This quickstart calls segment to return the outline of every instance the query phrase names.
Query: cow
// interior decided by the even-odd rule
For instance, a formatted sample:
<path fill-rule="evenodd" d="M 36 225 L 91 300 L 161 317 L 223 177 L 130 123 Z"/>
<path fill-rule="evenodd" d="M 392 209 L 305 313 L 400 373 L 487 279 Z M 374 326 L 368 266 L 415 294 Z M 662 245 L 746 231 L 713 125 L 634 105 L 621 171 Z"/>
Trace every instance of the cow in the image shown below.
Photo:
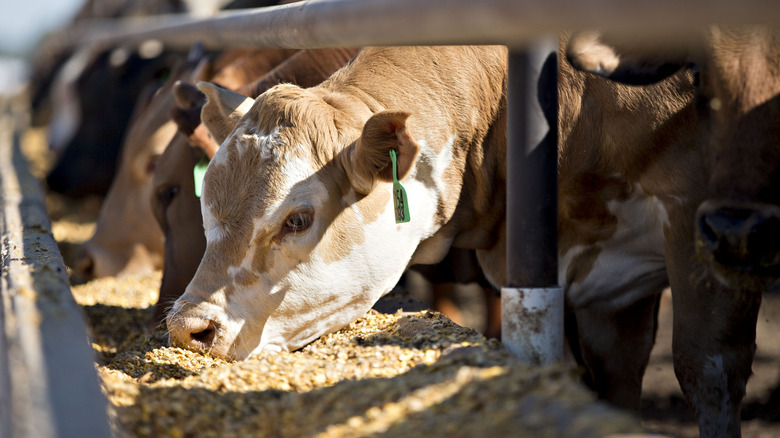
<path fill-rule="evenodd" d="M 116 171 L 120 147 L 137 101 L 147 101 L 166 80 L 175 64 L 183 57 L 179 54 L 165 50 L 159 42 L 150 41 L 138 47 L 120 47 L 104 50 L 88 47 L 80 48 L 61 68 L 52 88 L 53 113 L 49 126 L 49 144 L 55 156 L 55 164 L 46 176 L 47 187 L 51 190 L 73 198 L 80 198 L 91 195 L 105 195 Z M 110 111 L 105 110 L 110 104 Z"/>
<path fill-rule="evenodd" d="M 190 80 L 213 80 L 231 87 L 238 87 L 261 76 L 296 52 L 292 50 L 251 50 L 243 49 L 229 50 L 217 55 L 207 54 L 196 44 L 186 60 L 175 67 L 167 81 L 148 101 L 138 103 L 122 147 L 122 155 L 118 169 L 102 204 L 94 235 L 80 248 L 75 267 L 75 274 L 86 280 L 108 276 L 148 273 L 163 268 L 163 235 L 156 223 L 149 202 L 152 186 L 152 175 L 158 158 L 178 130 L 169 113 L 175 105 L 172 89 L 177 79 Z"/>
<path fill-rule="evenodd" d="M 154 323 L 160 322 L 165 315 L 165 311 L 182 292 L 194 274 L 205 249 L 205 238 L 202 232 L 202 219 L 199 205 L 192 188 L 192 168 L 199 160 L 200 154 L 187 149 L 180 139 L 163 158 L 164 162 L 155 173 L 155 198 L 151 201 L 159 224 L 165 230 L 166 260 L 158 305 L 155 311 Z M 431 282 L 434 308 L 454 318 L 458 318 L 459 310 L 451 300 L 454 284 L 475 282 L 483 288 L 487 311 L 485 334 L 489 337 L 498 337 L 500 332 L 500 313 L 499 302 L 494 289 L 484 277 L 475 259 L 474 251 L 453 248 L 443 261 L 434 265 L 418 265 L 410 267 Z M 353 49 L 338 49 L 334 50 L 303 50 L 291 57 L 260 80 L 239 90 L 243 95 L 256 96 L 277 83 L 288 82 L 304 87 L 316 85 L 349 60 L 357 52 Z M 190 145 L 202 150 L 208 158 L 212 158 L 219 146 L 201 123 L 200 112 L 206 97 L 193 85 L 181 82 L 172 88 L 178 104 L 172 116 L 181 133 L 188 138 Z M 172 202 L 180 197 L 182 201 Z"/>
<path fill-rule="evenodd" d="M 709 269 L 695 271 L 699 281 L 709 283 L 717 292 L 710 295 L 711 303 L 686 316 L 703 321 L 699 329 L 674 340 L 675 353 L 696 346 L 696 350 L 707 352 L 709 361 L 675 361 L 675 372 L 684 380 L 693 373 L 724 370 L 725 375 L 719 384 L 714 385 L 706 402 L 693 403 L 700 420 L 700 430 L 714 430 L 701 422 L 703 418 L 716 418 L 705 412 L 726 405 L 730 411 L 717 426 L 730 435 L 738 434 L 739 402 L 743 396 L 755 349 L 756 318 L 763 292 L 776 290 L 780 274 L 780 242 L 777 231 L 780 224 L 780 127 L 780 33 L 759 26 L 731 28 L 712 26 L 700 38 L 687 45 L 662 49 L 648 49 L 590 30 L 574 36 L 567 52 L 571 62 L 579 68 L 620 82 L 642 84 L 654 83 L 681 69 L 691 71 L 695 76 L 695 123 L 698 127 L 706 178 L 695 217 L 690 219 L 695 229 L 697 253 L 700 263 Z M 692 383 L 682 388 L 687 395 L 697 391 Z M 681 303 L 687 297 L 674 298 L 675 313 Z"/>
<path fill-rule="evenodd" d="M 200 123 L 200 111 L 206 97 L 193 85 L 181 81 L 174 84 L 173 93 L 177 103 L 172 116 L 178 127 L 180 134 L 175 137 L 162 155 L 153 175 L 150 205 L 155 217 L 163 232 L 165 245 L 164 254 L 163 275 L 158 302 L 155 306 L 153 324 L 160 323 L 173 303 L 181 294 L 193 276 L 206 247 L 199 201 L 194 192 L 193 168 L 204 154 L 211 158 L 218 147 Z M 320 83 L 345 64 L 357 53 L 357 49 L 320 49 L 316 50 L 302 50 L 293 54 L 260 78 L 252 82 L 247 81 L 232 88 L 255 97 L 272 86 L 282 82 L 294 83 L 307 87 Z"/>
<path fill-rule="evenodd" d="M 706 146 L 708 178 L 707 198 L 700 207 L 697 216 L 697 242 L 699 255 L 707 261 L 718 280 L 727 285 L 761 292 L 776 287 L 780 271 L 780 239 L 777 232 L 780 221 L 780 134 L 777 121 L 780 114 L 780 33 L 763 27 L 732 28 L 712 26 L 698 42 L 651 53 L 643 47 L 633 47 L 603 39 L 598 32 L 584 32 L 577 36 L 569 53 L 573 63 L 585 71 L 595 72 L 614 80 L 629 83 L 653 83 L 684 67 L 695 71 L 697 82 L 697 120 Z M 610 68 L 596 69 L 594 63 L 610 64 Z"/>
<path fill-rule="evenodd" d="M 503 247 L 497 231 L 504 222 L 503 152 L 506 67 L 506 50 L 500 47 L 366 48 L 347 66 L 317 87 L 305 89 L 291 85 L 278 85 L 254 100 L 201 82 L 199 87 L 209 98 L 201 113 L 204 122 L 221 146 L 210 163 L 205 177 L 202 207 L 207 246 L 197 272 L 166 319 L 172 344 L 205 349 L 222 358 L 244 359 L 254 352 L 293 350 L 358 318 L 397 283 L 408 264 L 435 263 L 443 258 L 453 241 L 475 248 L 487 276 L 500 285 L 504 277 Z M 392 202 L 393 175 L 390 151 L 397 153 L 397 178 L 404 180 L 413 219 L 409 223 L 395 224 Z M 480 182 L 463 186 L 463 179 Z"/>

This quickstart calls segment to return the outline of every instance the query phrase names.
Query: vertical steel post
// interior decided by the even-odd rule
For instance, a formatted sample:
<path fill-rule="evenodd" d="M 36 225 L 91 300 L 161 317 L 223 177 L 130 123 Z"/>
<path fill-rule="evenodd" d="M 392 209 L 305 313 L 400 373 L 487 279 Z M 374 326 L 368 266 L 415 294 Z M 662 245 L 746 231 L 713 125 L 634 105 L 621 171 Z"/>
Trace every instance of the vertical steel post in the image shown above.
<path fill-rule="evenodd" d="M 525 362 L 531 364 L 546 364 L 563 359 L 563 291 L 558 285 L 557 234 L 557 39 L 544 39 L 519 51 L 509 50 L 508 108 L 507 187 L 507 285 L 502 290 L 502 342 L 508 350 Z"/>

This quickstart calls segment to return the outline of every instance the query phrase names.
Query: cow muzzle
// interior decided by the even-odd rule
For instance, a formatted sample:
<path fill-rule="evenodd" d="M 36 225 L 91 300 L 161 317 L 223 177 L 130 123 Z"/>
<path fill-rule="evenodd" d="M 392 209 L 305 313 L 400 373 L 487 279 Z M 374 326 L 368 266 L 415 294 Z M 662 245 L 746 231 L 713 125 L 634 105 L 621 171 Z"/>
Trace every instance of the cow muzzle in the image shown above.
<path fill-rule="evenodd" d="M 755 203 L 737 203 L 706 201 L 699 208 L 697 214 L 697 248 L 699 255 L 704 257 L 716 270 L 730 272 L 737 276 L 780 277 L 780 207 L 771 204 Z"/>
<path fill-rule="evenodd" d="M 214 318 L 210 318 L 205 316 L 191 315 L 184 315 L 178 312 L 172 312 L 167 318 L 167 325 L 169 332 L 169 341 L 172 346 L 208 353 L 220 357 L 224 357 L 224 353 L 217 348 L 219 335 L 223 330 L 223 326 Z"/>

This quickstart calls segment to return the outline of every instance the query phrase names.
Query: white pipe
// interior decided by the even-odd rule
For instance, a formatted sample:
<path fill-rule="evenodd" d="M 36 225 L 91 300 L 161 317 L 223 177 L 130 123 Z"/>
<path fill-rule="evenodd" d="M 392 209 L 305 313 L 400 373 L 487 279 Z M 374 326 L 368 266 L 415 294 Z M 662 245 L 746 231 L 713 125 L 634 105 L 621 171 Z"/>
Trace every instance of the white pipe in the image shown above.
<path fill-rule="evenodd" d="M 502 328 L 501 341 L 505 348 L 524 363 L 532 365 L 543 365 L 557 362 L 562 360 L 564 351 L 563 318 L 564 295 L 562 287 L 552 287 L 548 288 L 502 288 L 501 293 L 502 319 Z"/>

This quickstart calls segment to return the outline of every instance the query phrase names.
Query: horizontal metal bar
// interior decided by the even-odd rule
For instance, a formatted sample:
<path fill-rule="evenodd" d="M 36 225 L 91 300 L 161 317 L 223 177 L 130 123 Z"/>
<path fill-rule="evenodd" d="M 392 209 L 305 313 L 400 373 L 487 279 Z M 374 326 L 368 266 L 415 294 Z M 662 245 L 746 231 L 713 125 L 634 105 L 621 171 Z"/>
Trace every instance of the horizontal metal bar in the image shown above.
<path fill-rule="evenodd" d="M 107 44 L 132 43 L 154 38 L 172 46 L 186 47 L 198 39 L 208 48 L 237 47 L 298 48 L 353 47 L 372 45 L 456 44 L 505 44 L 511 46 L 521 46 L 542 34 L 556 33 L 567 29 L 600 28 L 622 33 L 658 44 L 674 44 L 712 22 L 729 25 L 752 24 L 780 25 L 780 3 L 761 0 L 687 0 L 659 0 L 653 1 L 599 0 L 593 1 L 565 0 L 310 0 L 276 7 L 224 12 L 209 18 L 175 15 L 129 20 L 118 23 L 99 23 L 74 29 L 66 36 L 57 38 L 61 44 L 79 44 L 87 41 Z"/>

